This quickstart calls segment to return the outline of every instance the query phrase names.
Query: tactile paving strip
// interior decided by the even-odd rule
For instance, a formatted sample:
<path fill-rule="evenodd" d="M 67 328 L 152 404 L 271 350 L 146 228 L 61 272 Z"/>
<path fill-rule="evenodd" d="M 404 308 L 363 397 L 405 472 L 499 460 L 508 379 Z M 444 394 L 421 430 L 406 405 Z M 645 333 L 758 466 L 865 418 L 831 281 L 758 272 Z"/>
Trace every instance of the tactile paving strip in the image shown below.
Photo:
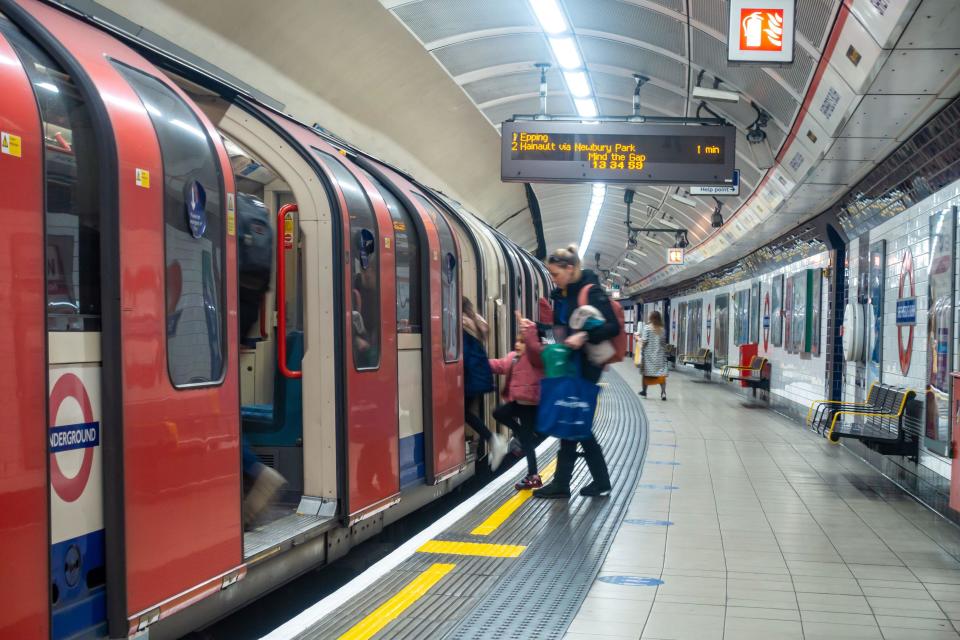
<path fill-rule="evenodd" d="M 442 534 L 437 539 L 527 546 L 520 558 L 503 558 L 417 553 L 382 578 L 375 588 L 361 594 L 297 637 L 307 639 L 339 638 L 434 563 L 453 563 L 457 567 L 378 633 L 375 638 L 528 639 L 562 638 L 596 577 L 613 538 L 622 521 L 639 478 L 646 449 L 646 420 L 638 397 L 614 371 L 607 372 L 595 427 L 609 467 L 614 490 L 608 498 L 585 499 L 575 493 L 590 480 L 583 459 L 578 459 L 572 484 L 574 497 L 569 500 L 528 500 L 491 535 L 477 536 L 469 533 L 515 493 L 511 482 Z M 556 456 L 557 445 L 540 462 L 541 468 Z"/>

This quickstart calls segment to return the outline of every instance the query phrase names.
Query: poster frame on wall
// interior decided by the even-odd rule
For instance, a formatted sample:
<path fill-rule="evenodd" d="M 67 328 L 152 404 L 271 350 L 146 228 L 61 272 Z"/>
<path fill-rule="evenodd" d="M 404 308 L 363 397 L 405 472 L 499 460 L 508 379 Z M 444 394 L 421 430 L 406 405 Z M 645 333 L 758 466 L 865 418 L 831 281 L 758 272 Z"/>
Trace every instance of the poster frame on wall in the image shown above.
<path fill-rule="evenodd" d="M 815 357 L 819 357 L 821 350 L 821 323 L 822 301 L 822 270 L 818 268 L 808 270 L 808 284 L 809 282 L 807 304 L 810 310 L 808 314 L 809 341 L 807 351 Z"/>
<path fill-rule="evenodd" d="M 751 328 L 750 333 L 750 342 L 757 344 L 760 342 L 761 324 L 761 284 L 759 280 L 751 284 L 750 307 L 751 318 L 750 323 Z"/>
<path fill-rule="evenodd" d="M 955 251 L 957 206 L 950 206 L 931 213 L 929 220 L 928 308 L 927 315 L 927 369 L 925 396 L 924 445 L 926 449 L 943 456 L 949 456 L 951 445 L 951 424 L 950 415 L 951 383 L 950 372 L 953 367 L 953 314 L 955 287 Z"/>
<path fill-rule="evenodd" d="M 882 382 L 883 348 L 883 327 L 886 251 L 886 240 L 881 239 L 870 244 L 868 256 L 869 263 L 868 276 L 868 307 L 869 312 L 867 322 L 867 389 L 873 384 Z"/>
<path fill-rule="evenodd" d="M 772 293 L 771 324 L 771 343 L 776 347 L 782 347 L 783 343 L 783 310 L 784 278 L 783 274 L 778 274 L 773 277 L 771 289 Z"/>
<path fill-rule="evenodd" d="M 796 353 L 793 349 L 793 329 L 794 279 L 792 276 L 784 279 L 783 311 L 784 325 L 783 333 L 784 343 L 784 347 L 787 353 Z"/>
<path fill-rule="evenodd" d="M 714 311 L 715 319 L 713 324 L 714 332 L 714 367 L 722 367 L 727 365 L 729 360 L 730 308 L 730 293 L 717 294 L 714 301 L 715 305 Z"/>

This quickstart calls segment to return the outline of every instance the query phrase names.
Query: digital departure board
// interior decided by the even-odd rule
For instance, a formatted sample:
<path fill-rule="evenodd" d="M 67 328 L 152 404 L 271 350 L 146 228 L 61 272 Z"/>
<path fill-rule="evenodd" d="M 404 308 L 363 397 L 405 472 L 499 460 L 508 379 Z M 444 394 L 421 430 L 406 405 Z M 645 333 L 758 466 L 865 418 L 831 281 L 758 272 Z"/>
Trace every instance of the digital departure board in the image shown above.
<path fill-rule="evenodd" d="M 611 123 L 513 121 L 502 124 L 501 176 L 503 181 L 576 183 L 581 182 L 678 184 L 723 184 L 732 181 L 735 163 L 735 128 L 731 126 Z"/>

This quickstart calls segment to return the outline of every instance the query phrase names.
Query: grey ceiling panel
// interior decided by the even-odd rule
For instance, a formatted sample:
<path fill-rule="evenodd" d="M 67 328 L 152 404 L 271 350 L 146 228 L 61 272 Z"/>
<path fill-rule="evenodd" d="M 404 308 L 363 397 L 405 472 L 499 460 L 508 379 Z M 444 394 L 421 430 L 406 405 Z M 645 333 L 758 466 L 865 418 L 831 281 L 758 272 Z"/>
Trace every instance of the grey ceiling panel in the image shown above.
<path fill-rule="evenodd" d="M 891 147 L 893 143 L 890 139 L 884 138 L 837 138 L 825 156 L 826 159 L 835 160 L 879 160 Z"/>
<path fill-rule="evenodd" d="M 517 95 L 537 93 L 539 89 L 540 72 L 532 68 L 529 72 L 508 74 L 490 77 L 463 85 L 464 90 L 479 106 L 490 101 Z M 565 92 L 565 86 L 559 71 L 550 70 L 548 74 L 548 82 L 553 92 Z"/>
<path fill-rule="evenodd" d="M 821 160 L 807 178 L 807 184 L 830 184 L 841 185 L 850 184 L 869 164 L 868 162 L 847 160 Z"/>
<path fill-rule="evenodd" d="M 539 99 L 535 97 L 530 97 L 495 105 L 482 110 L 484 114 L 495 126 L 517 114 L 526 114 L 539 113 L 540 109 Z M 570 114 L 574 112 L 574 107 L 572 102 L 566 94 L 551 94 L 548 98 L 548 112 L 555 114 Z"/>
<path fill-rule="evenodd" d="M 817 62 L 807 51 L 800 47 L 795 47 L 794 63 L 783 67 L 773 69 L 773 71 L 786 81 L 797 93 L 801 95 L 805 92 L 809 82 L 816 68 Z"/>
<path fill-rule="evenodd" d="M 631 104 L 635 85 L 633 78 L 605 73 L 593 70 L 590 72 L 595 92 L 600 95 L 619 98 Z M 654 85 L 646 85 L 641 92 L 641 104 L 648 103 L 657 107 L 670 115 L 683 116 L 685 99 L 673 92 L 668 91 Z"/>
<path fill-rule="evenodd" d="M 552 56 L 544 37 L 540 34 L 514 34 L 476 39 L 435 49 L 433 53 L 453 77 L 483 68 L 518 62 L 550 61 Z"/>
<path fill-rule="evenodd" d="M 685 0 L 650 0 L 653 2 L 664 7 L 672 10 L 677 12 L 681 14 L 685 14 Z"/>
<path fill-rule="evenodd" d="M 897 48 L 956 48 L 960 42 L 960 3 L 955 0 L 924 0 L 897 44 Z"/>
<path fill-rule="evenodd" d="M 704 24 L 714 29 L 720 33 L 726 33 L 729 11 L 729 5 L 727 0 L 690 0 L 691 10 L 691 18 Z"/>
<path fill-rule="evenodd" d="M 726 67 L 726 45 L 705 32 L 692 28 L 692 59 L 694 64 L 707 69 L 713 75 L 723 78 L 726 83 L 735 86 L 758 103 L 788 128 L 800 106 L 792 95 L 771 77 L 759 69 L 751 67 Z"/>
<path fill-rule="evenodd" d="M 797 28 L 798 33 L 802 34 L 806 40 L 822 51 L 826 41 L 828 32 L 834 18 L 839 0 L 798 0 L 796 4 Z"/>
<path fill-rule="evenodd" d="M 621 67 L 635 73 L 639 73 L 655 79 L 660 79 L 681 89 L 686 85 L 686 66 L 673 59 L 650 50 L 612 40 L 581 35 L 578 39 L 584 58 L 591 64 L 596 64 Z"/>
<path fill-rule="evenodd" d="M 886 61 L 870 88 L 868 93 L 903 94 L 937 94 L 960 68 L 960 49 L 912 49 L 894 51 Z M 960 47 L 960 34 L 958 32 L 956 45 Z"/>
<path fill-rule="evenodd" d="M 394 10 L 395 15 L 408 26 L 421 41 L 426 44 L 461 34 L 488 29 L 515 27 L 538 27 L 537 23 L 526 2 L 514 0 L 419 0 L 421 1 L 402 5 Z"/>
<path fill-rule="evenodd" d="M 575 30 L 596 30 L 619 35 L 645 42 L 681 55 L 685 55 L 684 43 L 686 27 L 685 23 L 655 11 L 616 0 L 566 0 L 565 5 Z"/>
<path fill-rule="evenodd" d="M 932 100 L 930 96 L 868 95 L 862 101 L 841 132 L 839 137 L 896 137 Z"/>

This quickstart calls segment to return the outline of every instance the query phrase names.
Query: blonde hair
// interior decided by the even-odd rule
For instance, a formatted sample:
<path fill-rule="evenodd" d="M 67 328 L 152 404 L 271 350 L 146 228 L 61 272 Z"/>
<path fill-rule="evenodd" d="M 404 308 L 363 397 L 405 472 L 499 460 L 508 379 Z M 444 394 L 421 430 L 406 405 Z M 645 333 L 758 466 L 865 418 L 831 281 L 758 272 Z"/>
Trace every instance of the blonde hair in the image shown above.
<path fill-rule="evenodd" d="M 648 315 L 648 324 L 649 324 L 656 329 L 661 330 L 663 329 L 663 320 L 660 312 L 656 310 L 652 310 Z"/>
<path fill-rule="evenodd" d="M 576 281 L 580 279 L 582 272 L 581 261 L 579 255 L 579 250 L 576 244 L 570 244 L 568 246 L 554 250 L 547 259 L 547 264 L 556 264 L 565 267 L 569 266 L 573 268 L 573 280 Z"/>

